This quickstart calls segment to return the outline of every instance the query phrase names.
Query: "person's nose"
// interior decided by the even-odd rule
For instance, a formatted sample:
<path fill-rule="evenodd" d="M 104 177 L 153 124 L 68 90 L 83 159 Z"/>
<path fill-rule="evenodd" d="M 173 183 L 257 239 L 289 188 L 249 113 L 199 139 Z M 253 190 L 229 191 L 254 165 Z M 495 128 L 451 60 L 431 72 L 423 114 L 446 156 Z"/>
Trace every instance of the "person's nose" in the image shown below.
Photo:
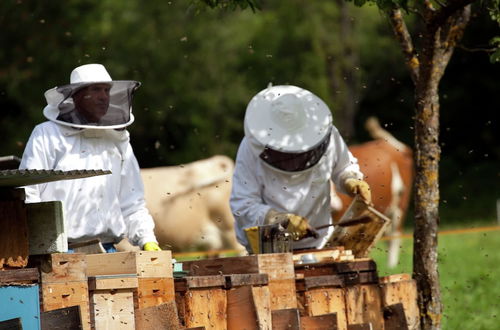
<path fill-rule="evenodd" d="M 98 99 L 104 101 L 109 100 L 109 96 L 108 92 L 104 90 L 100 90 L 98 94 Z"/>

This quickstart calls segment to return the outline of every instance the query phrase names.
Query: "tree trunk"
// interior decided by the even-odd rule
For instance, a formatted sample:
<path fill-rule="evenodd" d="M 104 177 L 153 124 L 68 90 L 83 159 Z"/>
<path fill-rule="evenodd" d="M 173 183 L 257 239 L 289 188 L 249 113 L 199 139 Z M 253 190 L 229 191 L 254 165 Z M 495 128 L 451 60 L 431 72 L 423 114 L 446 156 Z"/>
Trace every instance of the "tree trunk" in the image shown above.
<path fill-rule="evenodd" d="M 438 16 L 431 16 L 427 23 L 423 38 L 419 69 L 415 86 L 415 156 L 416 166 L 415 193 L 415 229 L 414 233 L 413 274 L 417 282 L 422 329 L 441 329 L 442 314 L 443 310 L 440 291 L 438 265 L 438 234 L 439 212 L 439 161 L 440 157 L 439 136 L 439 83 L 449 62 L 456 44 L 461 38 L 470 17 L 470 5 L 455 12 L 444 20 Z"/>

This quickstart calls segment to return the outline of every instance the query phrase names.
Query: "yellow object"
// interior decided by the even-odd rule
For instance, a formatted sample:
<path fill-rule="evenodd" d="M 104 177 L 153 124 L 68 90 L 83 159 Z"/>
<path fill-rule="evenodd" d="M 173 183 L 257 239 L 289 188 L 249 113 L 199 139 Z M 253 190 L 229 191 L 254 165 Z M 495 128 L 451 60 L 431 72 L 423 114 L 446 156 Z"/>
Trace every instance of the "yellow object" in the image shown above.
<path fill-rule="evenodd" d="M 148 242 L 144 244 L 143 249 L 145 251 L 161 251 L 161 249 L 156 242 Z"/>
<path fill-rule="evenodd" d="M 371 204 L 371 191 L 369 186 L 367 182 L 362 180 L 351 178 L 350 178 L 345 181 L 345 190 L 352 195 L 359 195 L 369 204 Z"/>
<path fill-rule="evenodd" d="M 253 227 L 245 228 L 244 230 L 246 235 L 252 251 L 248 251 L 254 254 L 258 254 L 260 252 L 259 245 L 259 229 L 258 225 Z"/>
<path fill-rule="evenodd" d="M 289 233 L 291 234 L 293 240 L 299 240 L 309 235 L 310 227 L 306 218 L 293 214 L 288 214 L 288 221 L 289 219 L 288 225 L 286 228 Z"/>

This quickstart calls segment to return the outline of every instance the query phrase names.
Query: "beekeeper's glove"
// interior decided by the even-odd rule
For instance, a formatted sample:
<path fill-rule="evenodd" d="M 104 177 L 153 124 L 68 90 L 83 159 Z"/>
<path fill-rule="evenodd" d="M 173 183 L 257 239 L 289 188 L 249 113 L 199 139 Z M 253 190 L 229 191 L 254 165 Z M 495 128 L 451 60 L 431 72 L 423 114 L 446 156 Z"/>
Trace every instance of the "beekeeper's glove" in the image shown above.
<path fill-rule="evenodd" d="M 308 237 L 313 237 L 317 238 L 318 234 L 309 224 L 307 219 L 301 216 L 297 215 L 291 213 L 279 212 L 271 208 L 265 216 L 265 224 L 272 224 L 279 223 L 292 235 L 292 239 L 296 241 Z"/>
<path fill-rule="evenodd" d="M 344 185 L 347 192 L 352 195 L 358 195 L 358 194 L 369 204 L 371 204 L 371 191 L 369 186 L 367 182 L 362 180 L 353 178 L 350 178 L 346 180 Z"/>
<path fill-rule="evenodd" d="M 144 244 L 143 249 L 145 251 L 161 251 L 161 249 L 158 244 L 159 243 L 153 242 L 148 242 Z"/>

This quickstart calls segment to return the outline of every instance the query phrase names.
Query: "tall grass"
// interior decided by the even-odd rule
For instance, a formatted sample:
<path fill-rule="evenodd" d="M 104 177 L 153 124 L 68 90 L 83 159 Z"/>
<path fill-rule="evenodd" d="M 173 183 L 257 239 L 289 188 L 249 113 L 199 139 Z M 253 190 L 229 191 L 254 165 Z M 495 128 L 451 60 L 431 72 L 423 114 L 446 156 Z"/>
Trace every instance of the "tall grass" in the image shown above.
<path fill-rule="evenodd" d="M 441 297 L 444 308 L 442 328 L 448 330 L 462 329 L 481 330 L 491 330 L 500 329 L 500 231 L 491 231 L 486 232 L 440 235 L 438 241 L 440 284 L 441 288 Z M 412 273 L 413 239 L 404 239 L 401 252 L 401 261 L 395 269 L 388 269 L 385 242 L 379 242 L 371 255 L 377 264 L 379 276 L 402 273 Z"/>

